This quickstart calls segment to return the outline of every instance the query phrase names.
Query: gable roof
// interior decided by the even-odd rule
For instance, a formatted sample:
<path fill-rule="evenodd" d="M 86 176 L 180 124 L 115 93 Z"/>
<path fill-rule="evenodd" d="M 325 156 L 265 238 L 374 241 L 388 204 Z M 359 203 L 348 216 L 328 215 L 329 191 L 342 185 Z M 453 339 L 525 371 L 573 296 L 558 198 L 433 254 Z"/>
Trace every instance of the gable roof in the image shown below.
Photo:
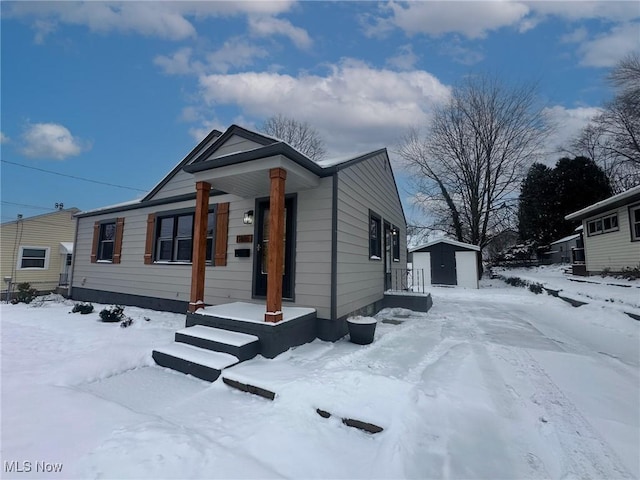
<path fill-rule="evenodd" d="M 413 248 L 409 250 L 410 253 L 418 251 L 430 247 L 439 243 L 445 243 L 467 249 L 476 251 L 480 251 L 480 247 L 476 245 L 461 242 L 451 239 L 443 237 L 426 243 L 419 246 Z"/>
<path fill-rule="evenodd" d="M 640 200 L 640 185 L 638 185 L 618 194 L 601 201 L 593 204 L 573 213 L 564 216 L 566 220 L 581 220 L 587 217 L 601 213 L 622 206 L 633 203 Z"/>
<path fill-rule="evenodd" d="M 161 189 L 187 164 L 204 148 L 214 140 L 220 137 L 223 133 L 216 129 L 215 128 L 182 159 L 159 183 L 140 200 L 142 202 L 149 200 Z"/>

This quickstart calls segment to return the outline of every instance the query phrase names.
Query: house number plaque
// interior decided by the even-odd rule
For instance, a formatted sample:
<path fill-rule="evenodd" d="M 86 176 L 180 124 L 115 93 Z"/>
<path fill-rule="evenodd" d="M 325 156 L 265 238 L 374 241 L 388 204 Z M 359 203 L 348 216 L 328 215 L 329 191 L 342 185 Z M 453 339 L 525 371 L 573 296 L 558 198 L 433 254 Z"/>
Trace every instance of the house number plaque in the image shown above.
<path fill-rule="evenodd" d="M 236 239 L 236 243 L 252 243 L 253 241 L 253 235 L 237 235 Z"/>

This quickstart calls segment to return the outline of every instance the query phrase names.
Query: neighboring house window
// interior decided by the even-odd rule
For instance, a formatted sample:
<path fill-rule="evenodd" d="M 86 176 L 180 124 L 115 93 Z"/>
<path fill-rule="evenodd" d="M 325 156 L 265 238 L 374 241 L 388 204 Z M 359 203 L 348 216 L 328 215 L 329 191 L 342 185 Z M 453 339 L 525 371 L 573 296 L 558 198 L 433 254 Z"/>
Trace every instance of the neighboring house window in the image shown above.
<path fill-rule="evenodd" d="M 395 225 L 392 229 L 392 243 L 393 261 L 395 262 L 399 262 L 400 260 L 400 245 L 399 230 Z"/>
<path fill-rule="evenodd" d="M 164 216 L 159 216 L 157 223 L 158 225 L 156 235 L 156 261 L 163 262 L 171 262 L 190 263 L 192 260 L 193 242 L 194 222 L 194 213 L 183 213 L 179 214 Z M 211 263 L 214 243 L 215 219 L 215 213 L 211 211 L 208 215 L 207 236 L 207 244 L 206 261 Z"/>
<path fill-rule="evenodd" d="M 104 223 L 100 225 L 100 229 L 97 260 L 100 261 L 112 261 L 113 259 L 114 246 L 116 227 L 115 221 L 110 223 Z"/>
<path fill-rule="evenodd" d="M 49 259 L 49 247 L 21 246 L 19 253 L 17 268 L 21 270 L 31 269 L 44 270 L 48 269 Z"/>
<path fill-rule="evenodd" d="M 612 214 L 590 220 L 587 223 L 587 230 L 588 236 L 591 236 L 610 232 L 618 230 L 618 218 L 617 213 Z"/>
<path fill-rule="evenodd" d="M 632 241 L 640 241 L 640 205 L 636 205 L 629 209 L 630 223 L 632 235 Z"/>
<path fill-rule="evenodd" d="M 381 260 L 381 218 L 376 214 L 370 211 L 369 220 L 369 249 L 370 259 L 377 260 Z"/>

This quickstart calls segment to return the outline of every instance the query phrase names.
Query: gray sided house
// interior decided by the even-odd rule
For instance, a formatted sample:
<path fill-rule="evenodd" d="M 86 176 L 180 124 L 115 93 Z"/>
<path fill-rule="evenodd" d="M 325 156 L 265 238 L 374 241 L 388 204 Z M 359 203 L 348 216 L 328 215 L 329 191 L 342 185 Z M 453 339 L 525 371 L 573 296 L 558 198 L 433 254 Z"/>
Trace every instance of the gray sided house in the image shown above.
<path fill-rule="evenodd" d="M 177 312 L 190 312 L 191 323 L 202 307 L 240 302 L 263 305 L 265 322 L 279 322 L 287 307 L 305 307 L 315 310 L 316 322 L 304 332 L 305 342 L 317 337 L 332 341 L 346 335 L 346 317 L 354 313 L 373 313 L 381 308 L 390 273 L 395 269 L 406 269 L 406 228 L 405 219 L 386 148 L 342 161 L 315 162 L 282 141 L 233 125 L 223 133 L 214 130 L 198 145 L 143 199 L 128 204 L 81 213 L 78 217 L 71 297 L 78 300 L 131 305 Z"/>
<path fill-rule="evenodd" d="M 596 203 L 566 216 L 567 220 L 580 220 L 583 228 L 582 234 L 583 248 L 574 248 L 572 262 L 573 273 L 585 275 L 599 274 L 604 271 L 619 272 L 627 269 L 640 267 L 640 185 Z"/>
<path fill-rule="evenodd" d="M 562 238 L 549 244 L 549 250 L 543 253 L 545 263 L 557 264 L 560 263 L 569 263 L 573 260 L 571 256 L 573 250 L 580 247 L 581 235 L 579 232 Z"/>

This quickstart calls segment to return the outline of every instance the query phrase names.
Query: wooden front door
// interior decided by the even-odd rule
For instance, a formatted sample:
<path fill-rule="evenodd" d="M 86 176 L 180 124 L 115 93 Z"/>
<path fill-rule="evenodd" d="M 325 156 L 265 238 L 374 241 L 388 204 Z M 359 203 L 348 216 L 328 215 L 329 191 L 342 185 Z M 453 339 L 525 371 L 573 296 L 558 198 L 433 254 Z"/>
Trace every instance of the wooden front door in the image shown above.
<path fill-rule="evenodd" d="M 259 297 L 265 297 L 267 292 L 268 254 L 271 241 L 269 230 L 269 199 L 258 201 L 256 219 L 257 223 L 256 228 L 256 247 L 254 267 L 254 296 Z M 285 199 L 285 228 L 282 248 L 284 249 L 284 261 L 282 293 L 283 298 L 289 299 L 293 299 L 293 276 L 294 240 L 294 218 L 295 214 L 294 203 L 294 199 L 291 197 Z"/>

